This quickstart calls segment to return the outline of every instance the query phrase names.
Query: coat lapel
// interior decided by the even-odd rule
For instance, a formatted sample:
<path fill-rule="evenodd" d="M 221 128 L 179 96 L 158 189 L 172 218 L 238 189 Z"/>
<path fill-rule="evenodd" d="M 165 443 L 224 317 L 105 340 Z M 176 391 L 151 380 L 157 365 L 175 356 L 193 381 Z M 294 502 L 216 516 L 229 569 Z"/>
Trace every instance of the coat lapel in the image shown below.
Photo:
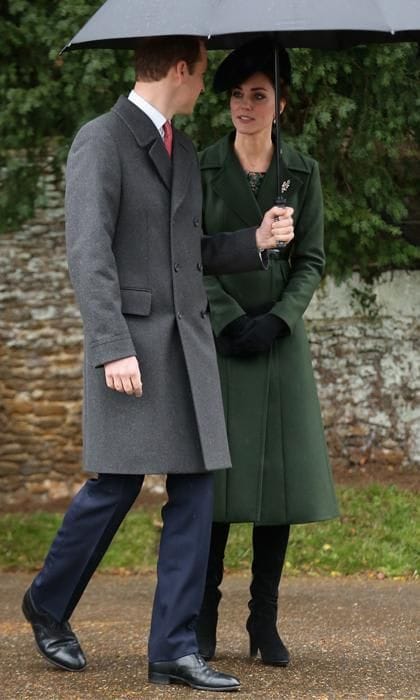
<path fill-rule="evenodd" d="M 188 186 L 190 181 L 192 170 L 192 155 L 191 151 L 192 147 L 184 141 L 183 134 L 175 129 L 173 131 L 174 138 L 173 141 L 172 164 L 172 201 L 171 206 L 172 216 L 185 198 L 188 192 Z"/>
<path fill-rule="evenodd" d="M 245 226 L 252 226 L 261 220 L 261 212 L 258 204 L 250 189 L 246 176 L 235 155 L 231 147 L 230 140 L 226 139 L 226 146 L 223 150 L 219 163 L 219 167 L 212 182 L 212 186 L 215 192 L 226 204 L 228 208 L 234 211 L 238 218 L 242 220 Z"/>
<path fill-rule="evenodd" d="M 142 149 L 147 148 L 150 159 L 167 189 L 171 190 L 172 169 L 170 160 L 164 146 L 161 136 L 153 123 L 145 113 L 122 95 L 112 109 L 122 120 L 126 126 L 132 133 L 137 143 Z"/>
<path fill-rule="evenodd" d="M 262 213 L 274 206 L 277 189 L 276 159 L 274 157 L 271 162 L 270 166 L 262 182 L 257 198 Z M 290 152 L 286 145 L 283 149 L 284 171 L 281 177 L 281 182 L 285 182 L 287 186 L 285 193 L 286 203 L 291 202 L 293 197 L 301 186 L 303 181 L 293 162 L 290 162 Z"/>
<path fill-rule="evenodd" d="M 149 155 L 158 173 L 168 190 L 171 190 L 172 168 L 171 161 L 167 153 L 160 134 L 158 134 L 158 138 L 153 141 L 149 150 Z"/>
<path fill-rule="evenodd" d="M 265 212 L 275 205 L 276 181 L 276 161 L 274 157 L 263 180 L 257 197 L 252 193 L 246 176 L 240 164 L 233 151 L 232 144 L 234 133 L 221 140 L 214 162 L 210 164 L 215 173 L 211 185 L 214 191 L 246 226 L 253 226 L 260 222 Z M 290 182 L 286 192 L 286 199 L 288 203 L 303 184 L 302 172 L 309 173 L 308 169 L 304 163 L 297 160 L 292 150 L 284 143 L 283 150 L 283 155 L 285 167 L 285 172 L 283 178 Z"/>

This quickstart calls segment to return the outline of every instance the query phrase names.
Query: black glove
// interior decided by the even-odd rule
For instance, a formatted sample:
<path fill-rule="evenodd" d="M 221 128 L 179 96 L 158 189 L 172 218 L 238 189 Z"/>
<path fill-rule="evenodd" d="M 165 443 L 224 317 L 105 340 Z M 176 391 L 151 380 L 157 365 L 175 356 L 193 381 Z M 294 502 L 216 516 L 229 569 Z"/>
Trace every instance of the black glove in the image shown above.
<path fill-rule="evenodd" d="M 255 319 L 245 314 L 244 314 L 225 326 L 219 335 L 215 339 L 216 347 L 219 353 L 225 356 L 237 355 L 236 347 L 241 338 L 243 343 L 248 334 L 255 327 Z"/>
<path fill-rule="evenodd" d="M 266 313 L 255 317 L 245 315 L 228 324 L 216 340 L 216 345 L 218 350 L 222 355 L 229 356 L 248 357 L 258 353 L 267 352 L 277 337 L 284 336 L 289 334 L 289 328 L 283 320 L 270 313 Z"/>
<path fill-rule="evenodd" d="M 241 346 L 241 339 L 239 339 L 239 350 L 241 355 L 246 356 L 269 351 L 275 339 L 283 335 L 287 335 L 289 331 L 287 324 L 281 319 L 270 313 L 254 317 L 255 325 L 247 335 L 245 343 Z"/>

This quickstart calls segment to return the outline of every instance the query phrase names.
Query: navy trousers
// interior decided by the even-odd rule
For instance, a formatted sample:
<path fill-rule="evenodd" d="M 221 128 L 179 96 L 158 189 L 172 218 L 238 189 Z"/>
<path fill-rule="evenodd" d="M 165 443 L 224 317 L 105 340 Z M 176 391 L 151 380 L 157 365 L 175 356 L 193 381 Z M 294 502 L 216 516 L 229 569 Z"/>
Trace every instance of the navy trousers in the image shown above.
<path fill-rule="evenodd" d="M 163 525 L 157 567 L 157 583 L 153 605 L 148 651 L 149 661 L 172 660 L 198 651 L 194 627 L 202 604 L 210 539 L 213 504 L 213 480 L 210 474 L 169 474 L 166 481 L 168 500 L 162 510 Z M 91 577 L 105 553 L 125 516 L 142 488 L 144 476 L 102 475 L 95 479 L 88 480 L 72 501 L 41 570 L 34 580 L 31 589 L 35 605 L 50 613 L 58 622 L 69 619 Z"/>

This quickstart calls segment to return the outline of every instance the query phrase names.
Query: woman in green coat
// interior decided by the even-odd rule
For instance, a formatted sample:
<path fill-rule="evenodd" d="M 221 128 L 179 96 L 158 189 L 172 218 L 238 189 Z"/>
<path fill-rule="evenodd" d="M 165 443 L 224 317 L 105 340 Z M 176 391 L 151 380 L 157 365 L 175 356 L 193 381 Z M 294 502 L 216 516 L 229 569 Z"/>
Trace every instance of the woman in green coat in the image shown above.
<path fill-rule="evenodd" d="M 286 185 L 288 206 L 293 207 L 295 239 L 289 246 L 272 254 L 269 271 L 205 278 L 216 344 L 233 469 L 217 473 L 215 480 L 215 512 L 205 594 L 197 626 L 200 653 L 208 660 L 214 656 L 216 645 L 217 607 L 221 596 L 219 588 L 223 575 L 223 560 L 230 522 L 253 522 L 253 553 L 250 613 L 247 623 L 251 656 L 260 651 L 263 662 L 274 665 L 288 665 L 289 654 L 276 629 L 278 589 L 288 541 L 290 525 L 334 518 L 338 514 L 308 342 L 302 317 L 321 279 L 325 260 L 323 242 L 323 206 L 318 164 L 284 143 L 282 154 L 287 173 Z M 272 136 L 275 102 L 272 47 L 259 39 L 249 43 L 229 55 L 218 68 L 214 82 L 215 91 L 228 91 L 234 131 L 202 152 L 200 159 L 204 198 L 204 227 L 207 235 L 259 224 L 264 211 L 272 206 L 276 195 L 276 168 Z M 283 87 L 282 110 L 291 72 L 288 54 L 283 49 L 280 66 Z"/>

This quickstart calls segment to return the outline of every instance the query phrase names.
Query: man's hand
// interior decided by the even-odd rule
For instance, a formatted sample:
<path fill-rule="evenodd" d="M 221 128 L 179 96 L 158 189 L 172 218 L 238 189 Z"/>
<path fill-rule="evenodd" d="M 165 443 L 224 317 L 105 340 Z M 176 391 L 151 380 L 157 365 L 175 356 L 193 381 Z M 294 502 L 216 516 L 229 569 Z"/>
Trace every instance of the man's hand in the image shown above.
<path fill-rule="evenodd" d="M 260 226 L 256 231 L 256 241 L 257 247 L 261 250 L 275 248 L 279 242 L 288 243 L 294 238 L 293 214 L 294 210 L 290 207 L 281 207 L 275 206 L 266 212 Z"/>
<path fill-rule="evenodd" d="M 106 384 L 109 388 L 130 395 L 134 395 L 138 397 L 142 397 L 142 386 L 141 375 L 138 361 L 135 355 L 125 358 L 104 364 Z"/>

